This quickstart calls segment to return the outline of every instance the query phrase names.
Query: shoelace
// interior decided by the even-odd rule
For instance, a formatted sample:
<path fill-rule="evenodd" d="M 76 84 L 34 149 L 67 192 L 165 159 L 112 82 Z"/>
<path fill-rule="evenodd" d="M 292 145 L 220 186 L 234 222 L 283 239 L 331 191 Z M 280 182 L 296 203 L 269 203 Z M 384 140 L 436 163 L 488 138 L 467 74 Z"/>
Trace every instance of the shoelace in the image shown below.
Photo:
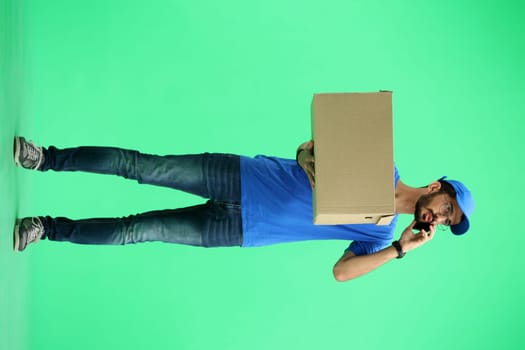
<path fill-rule="evenodd" d="M 31 140 L 26 146 L 26 158 L 27 158 L 32 161 L 36 161 L 36 165 L 31 168 L 34 169 L 39 169 L 37 168 L 41 165 L 42 159 L 42 151 L 41 147 L 38 147 L 33 144 Z"/>
<path fill-rule="evenodd" d="M 39 218 L 34 217 L 33 219 L 32 217 L 32 224 L 28 231 L 27 242 L 28 243 L 35 242 L 33 243 L 38 243 L 40 240 L 42 233 L 44 229 L 43 225 Z"/>

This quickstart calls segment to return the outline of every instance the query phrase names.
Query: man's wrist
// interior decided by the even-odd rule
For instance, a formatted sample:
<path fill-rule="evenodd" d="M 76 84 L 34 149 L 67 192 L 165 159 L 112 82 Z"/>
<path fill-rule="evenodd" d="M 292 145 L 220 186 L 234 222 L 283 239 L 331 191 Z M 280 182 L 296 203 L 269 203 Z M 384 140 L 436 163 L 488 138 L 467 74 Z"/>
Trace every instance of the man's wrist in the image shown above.
<path fill-rule="evenodd" d="M 398 254 L 396 258 L 398 258 L 399 259 L 404 257 L 406 253 L 403 248 L 400 242 L 400 241 L 396 241 L 398 240 L 392 242 L 392 246 L 396 249 L 397 254 Z"/>

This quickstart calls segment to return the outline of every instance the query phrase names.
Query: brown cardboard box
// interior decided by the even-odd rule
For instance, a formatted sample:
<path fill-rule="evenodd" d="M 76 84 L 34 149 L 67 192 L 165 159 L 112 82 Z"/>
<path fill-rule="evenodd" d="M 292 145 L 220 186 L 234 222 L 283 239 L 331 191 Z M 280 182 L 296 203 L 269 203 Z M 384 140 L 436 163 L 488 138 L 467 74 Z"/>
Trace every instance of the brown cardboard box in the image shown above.
<path fill-rule="evenodd" d="M 336 224 L 369 223 L 385 225 L 390 223 L 395 212 L 392 107 L 392 92 L 377 92 L 375 93 L 349 93 L 315 94 L 312 103 L 312 127 L 315 157 L 315 187 L 313 192 L 314 224 Z"/>

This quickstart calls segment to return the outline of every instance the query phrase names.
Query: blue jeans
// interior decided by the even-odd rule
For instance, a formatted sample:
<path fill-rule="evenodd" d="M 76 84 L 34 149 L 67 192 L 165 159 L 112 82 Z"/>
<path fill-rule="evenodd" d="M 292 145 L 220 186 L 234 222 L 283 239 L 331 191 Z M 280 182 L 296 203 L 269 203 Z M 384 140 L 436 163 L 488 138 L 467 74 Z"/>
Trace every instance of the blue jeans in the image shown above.
<path fill-rule="evenodd" d="M 39 170 L 78 171 L 116 175 L 135 180 L 142 184 L 148 184 L 168 187 L 197 195 L 209 199 L 205 204 L 178 209 L 154 211 L 121 218 L 105 218 L 74 220 L 62 217 L 42 217 L 45 233 L 44 238 L 56 241 L 66 241 L 83 244 L 125 244 L 150 241 L 159 241 L 206 247 L 237 246 L 242 245 L 242 222 L 240 204 L 240 156 L 225 154 L 173 155 L 164 156 L 150 155 L 131 150 L 109 147 L 84 147 L 61 149 L 51 146 L 44 150 L 45 161 Z"/>

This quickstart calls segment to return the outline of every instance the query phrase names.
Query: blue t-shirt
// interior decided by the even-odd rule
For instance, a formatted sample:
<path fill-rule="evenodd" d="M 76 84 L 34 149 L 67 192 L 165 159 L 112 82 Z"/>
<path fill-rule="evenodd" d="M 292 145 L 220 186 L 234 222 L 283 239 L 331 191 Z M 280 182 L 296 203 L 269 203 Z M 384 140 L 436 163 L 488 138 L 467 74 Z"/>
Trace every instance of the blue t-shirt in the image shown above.
<path fill-rule="evenodd" d="M 349 240 L 353 241 L 348 249 L 357 255 L 369 254 L 378 251 L 390 244 L 392 240 L 397 219 L 397 214 L 389 225 L 382 226 L 371 224 L 332 225 L 314 225 L 312 210 L 312 191 L 307 176 L 294 160 L 262 156 L 256 156 L 255 158 L 241 157 L 241 192 L 243 231 L 243 247 L 259 246 L 306 240 L 326 240 L 330 239 Z M 399 179 L 397 168 L 394 168 L 395 186 Z"/>

